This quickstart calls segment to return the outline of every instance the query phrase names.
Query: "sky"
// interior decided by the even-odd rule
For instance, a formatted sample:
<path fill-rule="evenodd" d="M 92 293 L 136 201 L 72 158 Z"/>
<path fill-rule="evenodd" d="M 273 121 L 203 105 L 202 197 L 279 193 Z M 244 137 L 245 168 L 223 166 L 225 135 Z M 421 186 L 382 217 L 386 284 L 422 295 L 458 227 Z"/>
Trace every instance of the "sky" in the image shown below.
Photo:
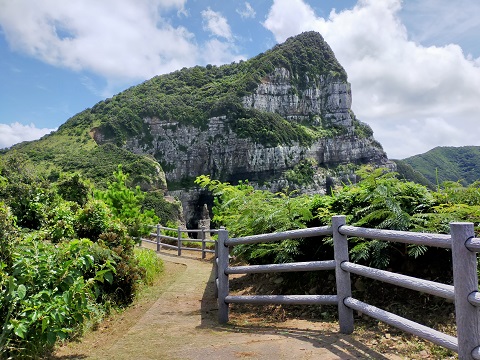
<path fill-rule="evenodd" d="M 476 128 L 480 115 L 480 0 L 249 0 L 88 0 L 76 1 L 54 0 L 0 0 L 0 149 L 19 142 L 36 139 L 54 130 L 72 116 L 104 99 L 157 75 L 196 65 L 223 64 L 250 58 L 301 32 L 315 30 L 322 34 L 347 72 L 353 95 L 352 108 L 358 119 L 370 125 L 389 158 L 401 159 L 425 152 L 437 146 L 453 146 L 480 145 L 480 132 Z"/>

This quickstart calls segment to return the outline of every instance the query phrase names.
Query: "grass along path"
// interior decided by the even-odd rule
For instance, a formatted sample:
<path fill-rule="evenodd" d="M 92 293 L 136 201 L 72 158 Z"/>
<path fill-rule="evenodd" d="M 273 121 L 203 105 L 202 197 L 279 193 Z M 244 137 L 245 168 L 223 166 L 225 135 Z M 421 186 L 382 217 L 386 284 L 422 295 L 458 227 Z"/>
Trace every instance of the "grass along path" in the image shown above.
<path fill-rule="evenodd" d="M 147 290 L 135 304 L 124 312 L 101 324 L 98 330 L 90 333 L 79 343 L 71 343 L 58 349 L 53 358 L 58 360 L 75 359 L 166 359 L 170 360 L 199 359 L 321 359 L 325 360 L 342 359 L 402 359 L 394 354 L 395 350 L 379 352 L 372 349 L 360 337 L 339 334 L 337 323 L 294 320 L 278 323 L 265 323 L 260 320 L 244 322 L 232 312 L 232 320 L 230 324 L 221 326 L 216 322 L 217 308 L 213 293 L 213 273 L 212 262 L 199 260 L 188 257 L 178 257 L 167 252 L 158 255 L 165 261 L 165 271 L 155 287 Z"/>

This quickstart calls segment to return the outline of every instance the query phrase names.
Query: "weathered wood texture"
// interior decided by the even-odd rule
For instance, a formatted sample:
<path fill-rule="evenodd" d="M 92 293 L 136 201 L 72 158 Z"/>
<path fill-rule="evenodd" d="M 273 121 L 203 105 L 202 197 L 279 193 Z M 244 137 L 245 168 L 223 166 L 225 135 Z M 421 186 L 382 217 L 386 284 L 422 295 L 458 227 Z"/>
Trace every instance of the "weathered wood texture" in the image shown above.
<path fill-rule="evenodd" d="M 328 261 L 319 261 L 305 262 L 282 264 L 256 265 L 244 266 L 229 267 L 225 270 L 227 274 L 244 274 L 259 273 L 282 272 L 291 272 L 312 271 L 327 270 L 331 270 L 335 269 L 335 260 L 330 260 Z"/>
<path fill-rule="evenodd" d="M 229 278 L 225 271 L 229 264 L 229 248 L 225 243 L 228 237 L 228 232 L 225 230 L 220 230 L 218 234 L 218 300 L 218 320 L 220 324 L 224 324 L 228 322 L 229 318 L 229 308 L 228 304 L 225 300 L 228 295 L 229 291 Z"/>
<path fill-rule="evenodd" d="M 229 239 L 226 230 L 219 230 L 218 253 L 218 278 L 219 320 L 222 324 L 228 321 L 228 303 L 273 304 L 310 304 L 317 303 L 338 305 L 340 332 L 350 334 L 354 330 L 353 309 L 393 326 L 459 353 L 459 359 L 480 359 L 480 323 L 479 318 L 480 294 L 478 290 L 477 265 L 476 252 L 480 251 L 480 239 L 474 239 L 473 224 L 451 223 L 451 235 L 416 233 L 400 231 L 369 229 L 345 225 L 345 216 L 333 216 L 332 227 L 322 227 L 251 236 L 240 238 Z M 351 236 L 452 249 L 452 254 L 454 277 L 454 286 L 416 278 L 360 265 L 349 262 L 348 241 L 347 236 Z M 350 273 L 356 274 L 410 289 L 438 296 L 455 301 L 455 305 L 457 317 L 458 339 L 352 298 Z M 328 270 L 335 269 L 337 295 L 271 295 L 229 296 L 228 274 L 237 274 Z M 287 239 L 312 237 L 333 235 L 334 251 L 334 260 L 329 261 L 228 267 L 229 246 L 279 241 Z"/>
<path fill-rule="evenodd" d="M 393 242 L 397 242 L 430 246 L 445 248 L 451 248 L 451 235 L 423 233 L 390 230 L 372 229 L 349 226 L 342 226 L 339 230 L 342 235 L 352 236 Z"/>
<path fill-rule="evenodd" d="M 360 265 L 349 262 L 345 262 L 341 264 L 341 268 L 346 271 L 373 279 L 396 285 L 413 290 L 430 294 L 445 298 L 450 300 L 454 300 L 454 288 L 453 286 L 431 281 L 421 279 L 404 275 Z"/>
<path fill-rule="evenodd" d="M 452 239 L 452 257 L 455 297 L 455 310 L 457 327 L 458 347 L 458 354 L 460 359 L 473 359 L 472 352 L 480 343 L 480 335 L 479 308 L 471 304 L 468 299 L 469 295 L 478 291 L 477 260 L 476 253 L 469 250 L 466 246 L 466 242 L 474 237 L 474 228 L 472 223 L 451 223 L 450 228 Z"/>
<path fill-rule="evenodd" d="M 348 334 L 352 333 L 354 329 L 353 311 L 345 305 L 344 300 L 345 299 L 352 296 L 351 287 L 350 273 L 342 269 L 341 266 L 342 262 L 348 262 L 349 260 L 348 240 L 346 235 L 341 234 L 339 231 L 340 227 L 345 226 L 346 216 L 334 216 L 332 219 L 332 224 L 334 247 L 334 257 L 336 265 L 335 273 L 338 300 L 339 324 L 341 333 Z"/>
<path fill-rule="evenodd" d="M 476 253 L 480 252 L 480 238 L 469 238 L 465 244 L 466 247 L 471 251 L 478 252 Z"/>
<path fill-rule="evenodd" d="M 347 306 L 364 314 L 407 332 L 430 341 L 436 344 L 454 351 L 458 351 L 457 339 L 456 338 L 437 331 L 425 326 L 396 315 L 360 301 L 352 298 L 348 298 L 344 301 Z"/>
<path fill-rule="evenodd" d="M 271 242 L 289 239 L 302 238 L 307 238 L 311 237 L 320 236 L 331 235 L 332 233 L 331 227 L 325 226 L 323 227 L 317 227 L 305 229 L 293 230 L 276 233 L 265 234 L 242 237 L 243 238 L 231 238 L 227 240 L 227 246 L 233 246 L 243 244 L 251 244 Z"/>
<path fill-rule="evenodd" d="M 287 304 L 320 305 L 320 304 L 327 305 L 336 305 L 338 301 L 337 295 L 247 295 L 243 296 L 227 296 L 225 300 L 227 303 L 246 304 Z"/>

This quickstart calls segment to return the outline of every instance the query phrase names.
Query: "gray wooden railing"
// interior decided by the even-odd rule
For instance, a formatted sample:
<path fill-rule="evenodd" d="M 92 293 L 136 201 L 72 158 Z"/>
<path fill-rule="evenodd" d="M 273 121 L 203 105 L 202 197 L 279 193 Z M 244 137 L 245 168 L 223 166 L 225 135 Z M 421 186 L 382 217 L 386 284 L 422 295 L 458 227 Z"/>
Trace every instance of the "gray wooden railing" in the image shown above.
<path fill-rule="evenodd" d="M 203 227 L 199 229 L 184 229 L 180 227 L 174 228 L 165 227 L 158 224 L 150 226 L 156 229 L 156 233 L 150 233 L 150 237 L 154 237 L 155 240 L 143 238 L 141 240 L 148 243 L 156 244 L 156 251 L 160 251 L 163 247 L 169 249 L 176 249 L 178 256 L 182 256 L 182 250 L 198 251 L 202 251 L 202 259 L 205 259 L 207 253 L 215 253 L 215 250 L 207 248 L 207 244 L 217 242 L 214 240 L 210 240 L 207 238 L 207 234 L 215 233 L 219 231 L 215 229 L 206 229 Z M 184 238 L 182 234 L 187 234 L 190 233 L 199 233 L 199 239 L 191 238 Z M 182 246 L 185 242 L 194 243 L 200 243 L 201 247 L 199 248 Z M 175 237 L 164 234 L 165 231 L 173 232 L 177 233 Z M 172 245 L 161 240 L 169 240 L 177 243 L 176 245 Z"/>
<path fill-rule="evenodd" d="M 450 235 L 371 229 L 349 226 L 345 225 L 345 216 L 333 216 L 331 227 L 320 227 L 236 238 L 229 238 L 227 229 L 219 229 L 215 260 L 218 307 L 218 322 L 227 323 L 229 319 L 229 304 L 236 303 L 261 304 L 329 304 L 338 306 L 340 333 L 351 334 L 354 329 L 353 309 L 395 327 L 458 353 L 460 359 L 480 359 L 480 322 L 479 317 L 480 295 L 478 291 L 477 260 L 476 252 L 480 252 L 480 239 L 475 238 L 473 223 L 450 223 Z M 451 249 L 453 269 L 453 286 L 355 264 L 349 261 L 348 246 L 348 236 L 411 244 L 416 244 Z M 451 336 L 373 306 L 352 297 L 350 274 L 352 273 L 454 301 L 457 327 L 457 337 Z M 316 295 L 263 295 L 235 296 L 229 295 L 229 274 L 239 274 L 279 272 L 314 271 L 335 269 L 336 285 L 336 294 Z M 281 264 L 246 266 L 229 266 L 229 256 L 230 248 L 242 244 L 254 244 L 289 239 L 315 237 L 333 234 L 334 260 Z"/>

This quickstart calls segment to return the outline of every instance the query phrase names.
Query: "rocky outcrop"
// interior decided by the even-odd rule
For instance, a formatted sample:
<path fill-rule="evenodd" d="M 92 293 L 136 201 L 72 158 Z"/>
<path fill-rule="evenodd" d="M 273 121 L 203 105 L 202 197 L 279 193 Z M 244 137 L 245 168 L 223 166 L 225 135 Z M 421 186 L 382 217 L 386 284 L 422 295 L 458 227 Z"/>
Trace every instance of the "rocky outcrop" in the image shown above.
<path fill-rule="evenodd" d="M 247 108 L 254 108 L 261 111 L 278 113 L 288 120 L 334 130 L 338 134 L 317 139 L 307 146 L 296 143 L 268 147 L 249 138 L 240 138 L 232 129 L 233 119 L 229 119 L 226 115 L 209 118 L 206 129 L 171 121 L 166 121 L 156 117 L 147 117 L 142 120 L 148 125 L 153 142 L 146 144 L 142 137 L 132 137 L 127 140 L 125 147 L 135 153 L 148 153 L 155 157 L 163 166 L 169 188 L 184 189 L 175 193 L 182 201 L 188 221 L 194 218 L 195 208 L 202 205 L 197 203 L 202 192 L 188 190 L 194 178 L 203 174 L 226 181 L 235 182 L 242 179 L 247 179 L 255 184 L 269 182 L 268 189 L 275 191 L 290 186 L 284 176 L 285 171 L 291 169 L 303 159 L 314 159 L 320 169 L 333 168 L 343 164 L 363 164 L 370 163 L 380 167 L 390 165 L 385 153 L 372 136 L 361 136 L 356 133 L 354 116 L 350 108 L 351 102 L 350 84 L 330 75 L 304 79 L 306 86 L 302 92 L 292 85 L 292 76 L 286 68 L 276 68 L 272 74 L 264 78 L 253 93 L 243 97 L 243 105 Z M 310 184 L 301 189 L 306 192 L 325 192 L 330 182 L 328 172 L 320 171 Z M 360 125 L 369 128 L 364 123 Z"/>
<path fill-rule="evenodd" d="M 354 179 L 352 168 L 356 165 L 392 166 L 381 146 L 374 138 L 370 127 L 356 119 L 351 109 L 352 95 L 345 71 L 335 58 L 334 54 L 319 33 L 308 32 L 290 39 L 263 54 L 242 63 L 215 67 L 185 69 L 147 82 L 92 109 L 102 115 L 102 125 L 91 131 L 97 143 L 113 142 L 134 153 L 151 155 L 160 163 L 165 173 L 169 192 L 182 200 L 187 222 L 202 213 L 203 201 L 208 201 L 208 195 L 193 186 L 193 180 L 200 175 L 207 174 L 214 178 L 234 183 L 247 179 L 257 187 L 277 191 L 287 188 L 295 188 L 303 192 L 325 192 L 339 179 Z M 309 163 L 315 166 L 314 172 L 299 180 L 294 171 Z"/>
<path fill-rule="evenodd" d="M 229 181 L 241 179 L 258 180 L 273 180 L 281 176 L 282 172 L 293 167 L 303 159 L 309 158 L 314 159 L 320 167 L 334 167 L 340 164 L 351 163 L 355 164 L 370 163 L 384 166 L 388 161 L 387 156 L 373 137 L 360 137 L 355 134 L 354 121 L 350 107 L 351 101 L 350 84 L 337 81 L 334 77 L 322 76 L 307 81 L 308 87 L 300 93 L 293 93 L 289 71 L 278 67 L 273 74 L 263 80 L 254 93 L 243 98 L 244 106 L 270 112 L 275 112 L 292 121 L 313 121 L 314 125 L 336 130 L 340 134 L 317 139 L 309 146 L 302 146 L 297 143 L 269 147 L 247 138 L 240 138 L 232 129 L 232 119 L 222 116 L 209 118 L 206 130 L 196 127 L 152 117 L 143 118 L 149 126 L 153 142 L 146 145 L 142 137 L 130 137 L 126 143 L 126 148 L 136 153 L 150 153 L 162 164 L 168 183 L 176 183 L 204 174 L 209 174 L 213 177 Z"/>
<path fill-rule="evenodd" d="M 352 118 L 350 112 L 352 98 L 350 84 L 332 75 L 322 75 L 312 78 L 307 75 L 303 75 L 306 89 L 299 91 L 295 84 L 296 79 L 286 68 L 276 68 L 272 74 L 264 78 L 253 94 L 243 97 L 243 103 L 245 107 L 251 107 L 258 110 L 280 114 L 289 120 L 300 122 L 314 117 L 314 125 L 344 126 L 348 131 L 352 129 Z"/>

